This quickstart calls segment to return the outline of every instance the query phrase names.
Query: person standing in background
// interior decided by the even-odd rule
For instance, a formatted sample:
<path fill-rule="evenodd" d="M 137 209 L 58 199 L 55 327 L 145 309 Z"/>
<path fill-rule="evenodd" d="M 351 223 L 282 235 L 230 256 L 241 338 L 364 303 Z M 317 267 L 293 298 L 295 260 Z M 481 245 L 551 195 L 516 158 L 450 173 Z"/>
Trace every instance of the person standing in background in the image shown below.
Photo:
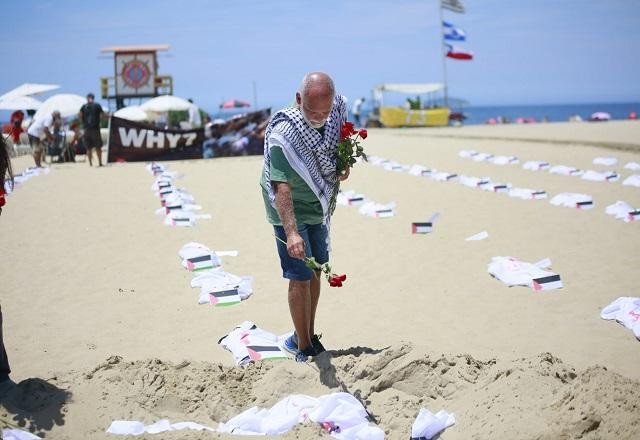
<path fill-rule="evenodd" d="M 103 114 L 103 110 L 100 104 L 95 102 L 95 96 L 90 92 L 87 96 L 87 103 L 82 106 L 79 113 L 80 120 L 82 121 L 84 129 L 84 145 L 87 151 L 87 156 L 89 160 L 89 165 L 92 166 L 92 157 L 94 150 L 97 156 L 99 167 L 102 167 L 102 148 L 103 144 L 100 132 L 100 122 Z"/>
<path fill-rule="evenodd" d="M 362 98 L 356 99 L 352 107 L 352 112 L 354 119 L 355 125 L 359 127 L 360 125 L 361 127 L 361 119 L 360 119 L 363 103 L 365 102 L 365 98 L 363 96 Z"/>

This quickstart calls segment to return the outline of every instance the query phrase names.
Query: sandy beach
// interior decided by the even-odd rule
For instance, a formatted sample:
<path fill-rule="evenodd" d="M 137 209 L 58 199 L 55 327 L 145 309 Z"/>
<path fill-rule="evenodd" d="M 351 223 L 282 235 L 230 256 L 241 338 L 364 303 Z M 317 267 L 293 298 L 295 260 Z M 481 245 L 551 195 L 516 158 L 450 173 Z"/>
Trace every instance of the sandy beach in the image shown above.
<path fill-rule="evenodd" d="M 386 219 L 364 217 L 355 206 L 338 206 L 332 222 L 332 268 L 349 276 L 343 288 L 323 287 L 316 327 L 331 355 L 314 362 L 266 361 L 239 368 L 217 341 L 246 319 L 279 336 L 292 328 L 271 226 L 266 222 L 259 184 L 262 156 L 163 163 L 184 176 L 177 180 L 212 217 L 191 228 L 167 227 L 154 212 L 161 205 L 150 189 L 154 179 L 142 163 L 113 164 L 93 169 L 85 162 L 51 165 L 49 173 L 29 179 L 11 194 L 0 219 L 0 287 L 5 343 L 17 389 L 0 407 L 0 418 L 51 439 L 125 439 L 104 432 L 113 420 L 194 421 L 213 428 L 252 406 L 269 407 L 291 394 L 318 396 L 339 391 L 351 393 L 363 403 L 387 439 L 407 439 L 419 408 L 455 413 L 456 424 L 442 432 L 440 439 L 640 439 L 640 341 L 623 325 L 599 318 L 602 309 L 620 296 L 640 297 L 640 222 L 625 223 L 605 213 L 606 207 L 620 200 L 640 209 L 640 188 L 622 185 L 624 178 L 640 172 L 622 168 L 629 162 L 640 162 L 640 122 L 614 121 L 605 123 L 560 123 L 432 129 L 372 129 L 364 145 L 368 154 L 396 161 L 548 192 L 548 200 L 527 200 L 360 163 L 342 186 L 379 203 L 396 202 L 396 216 Z M 198 290 L 188 286 L 193 275 L 181 267 L 178 250 L 190 240 L 217 250 L 238 250 L 238 256 L 221 258 L 226 272 L 254 277 L 252 297 L 236 306 L 221 308 L 198 304 Z M 494 256 L 511 256 L 530 263 L 549 258 L 565 287 L 538 293 L 527 287 L 510 287 L 488 275 L 487 266 Z M 598 171 L 616 170 L 621 178 L 613 183 L 522 169 L 523 162 L 534 160 Z M 592 195 L 595 207 L 586 211 L 550 205 L 549 198 L 564 191 Z M 521 163 L 501 166 L 459 157 L 461 149 L 518 157 Z M 183 431 L 136 437 L 145 439 L 238 438 L 216 433 Z M 303 423 L 280 437 L 287 439 L 329 438 L 317 425 Z M 411 234 L 411 222 L 426 221 L 434 212 L 441 214 L 430 235 Z M 12 161 L 15 173 L 33 165 L 29 156 L 20 156 Z M 619 163 L 610 167 L 591 163 L 595 157 L 615 156 Z M 484 229 L 490 236 L 483 241 L 464 241 Z"/>

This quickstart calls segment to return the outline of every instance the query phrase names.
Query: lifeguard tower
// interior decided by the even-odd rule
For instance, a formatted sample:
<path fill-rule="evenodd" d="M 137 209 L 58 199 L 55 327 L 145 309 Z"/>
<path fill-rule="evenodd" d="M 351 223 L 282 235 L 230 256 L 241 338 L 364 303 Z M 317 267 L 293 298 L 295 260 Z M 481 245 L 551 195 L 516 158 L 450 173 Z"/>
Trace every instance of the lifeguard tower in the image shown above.
<path fill-rule="evenodd" d="M 111 46 L 102 48 L 101 53 L 113 53 L 114 65 L 114 77 L 101 77 L 101 98 L 107 100 L 110 110 L 115 106 L 116 110 L 125 106 L 124 100 L 134 98 L 144 98 L 167 94 L 173 94 L 173 80 L 171 75 L 158 75 L 157 51 L 168 51 L 170 45 L 139 45 L 135 46 Z"/>

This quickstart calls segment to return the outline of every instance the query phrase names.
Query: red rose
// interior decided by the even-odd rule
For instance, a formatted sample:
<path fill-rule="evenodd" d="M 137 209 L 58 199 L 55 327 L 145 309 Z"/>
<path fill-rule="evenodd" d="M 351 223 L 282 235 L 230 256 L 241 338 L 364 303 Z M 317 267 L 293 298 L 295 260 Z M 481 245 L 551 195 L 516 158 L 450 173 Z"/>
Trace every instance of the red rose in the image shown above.
<path fill-rule="evenodd" d="M 332 274 L 328 281 L 331 287 L 342 287 L 343 282 L 347 279 L 345 274 L 341 275 Z"/>
<path fill-rule="evenodd" d="M 355 132 L 353 123 L 347 121 L 345 122 L 344 122 L 341 128 L 341 139 L 345 139 L 351 135 L 356 133 Z"/>
<path fill-rule="evenodd" d="M 366 139 L 368 134 L 367 130 L 365 129 L 360 129 L 359 132 L 359 134 L 362 139 Z"/>

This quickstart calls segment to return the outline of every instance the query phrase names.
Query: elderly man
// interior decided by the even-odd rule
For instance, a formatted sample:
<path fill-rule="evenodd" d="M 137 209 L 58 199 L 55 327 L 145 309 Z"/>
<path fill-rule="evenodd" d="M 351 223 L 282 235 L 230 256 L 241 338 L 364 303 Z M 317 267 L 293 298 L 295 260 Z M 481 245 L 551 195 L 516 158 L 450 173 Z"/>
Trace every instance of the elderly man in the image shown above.
<path fill-rule="evenodd" d="M 293 354 L 298 362 L 303 362 L 325 350 L 315 332 L 315 317 L 320 294 L 320 272 L 309 269 L 304 262 L 305 257 L 313 257 L 321 265 L 329 260 L 329 228 L 330 218 L 335 207 L 334 198 L 339 180 L 345 180 L 349 175 L 348 171 L 339 177 L 336 173 L 336 151 L 340 136 L 340 128 L 347 118 L 346 99 L 336 94 L 333 81 L 326 73 L 314 72 L 305 75 L 300 89 L 296 94 L 296 106 L 281 110 L 273 115 L 266 129 L 264 148 L 264 165 L 261 183 L 268 221 L 274 226 L 277 247 L 284 278 L 289 279 L 288 296 L 289 307 L 295 331 L 284 343 L 284 348 Z"/>

